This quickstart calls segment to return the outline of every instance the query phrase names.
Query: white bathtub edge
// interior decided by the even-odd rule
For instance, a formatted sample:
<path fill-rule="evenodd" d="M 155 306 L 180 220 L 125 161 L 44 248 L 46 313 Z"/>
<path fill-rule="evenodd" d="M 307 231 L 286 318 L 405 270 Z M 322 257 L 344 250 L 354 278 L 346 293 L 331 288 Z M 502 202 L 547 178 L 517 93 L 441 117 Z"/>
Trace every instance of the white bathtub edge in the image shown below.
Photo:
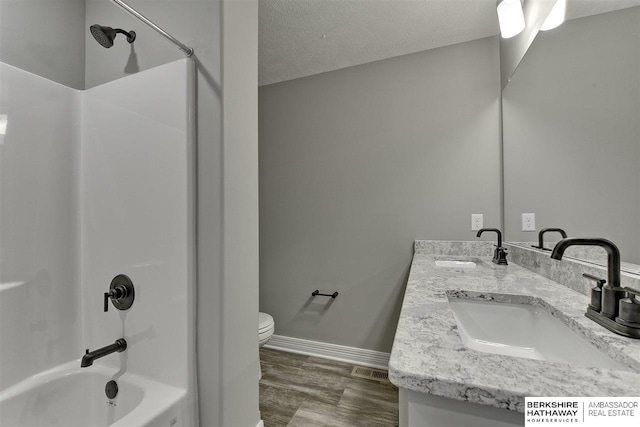
<path fill-rule="evenodd" d="M 188 409 L 185 402 L 187 390 L 162 383 L 134 373 L 128 372 L 118 377 L 126 376 L 126 381 L 140 386 L 144 394 L 141 402 L 133 410 L 111 425 L 111 427 L 129 427 L 133 425 L 142 426 L 159 426 L 164 425 L 170 427 L 177 423 L 177 425 L 184 425 L 176 421 L 188 419 Z M 0 404 L 11 399 L 63 377 L 73 374 L 90 371 L 111 378 L 118 372 L 115 368 L 98 364 L 88 368 L 80 368 L 80 358 L 57 366 L 49 370 L 38 373 L 5 389 L 0 392 Z"/>

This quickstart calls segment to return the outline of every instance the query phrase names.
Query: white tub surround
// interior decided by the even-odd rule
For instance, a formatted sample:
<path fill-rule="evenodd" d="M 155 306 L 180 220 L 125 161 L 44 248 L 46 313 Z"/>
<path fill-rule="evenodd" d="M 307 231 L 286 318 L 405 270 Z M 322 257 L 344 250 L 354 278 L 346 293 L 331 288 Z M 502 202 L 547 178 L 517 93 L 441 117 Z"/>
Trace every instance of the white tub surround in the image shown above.
<path fill-rule="evenodd" d="M 21 426 L 45 425 L 76 426 L 101 425 L 154 426 L 197 425 L 195 370 L 195 176 L 194 105 L 195 63 L 185 58 L 83 91 L 75 91 L 0 62 L 0 111 L 8 123 L 0 141 L 0 236 L 0 425 Z M 129 276 L 135 287 L 135 301 L 129 309 L 120 311 L 110 303 L 108 312 L 103 312 L 103 297 L 113 278 L 121 273 Z M 80 361 L 85 349 L 96 350 L 123 338 L 128 343 L 125 352 L 110 354 L 81 369 Z M 111 378 L 119 382 L 119 397 L 110 402 L 105 395 L 105 385 Z"/>
<path fill-rule="evenodd" d="M 77 193 L 79 143 L 76 126 L 80 92 L 0 62 L 0 213 L 0 391 L 39 372 L 47 370 L 77 357 L 82 326 L 77 309 L 81 304 L 78 255 L 79 251 L 77 221 Z"/>
<path fill-rule="evenodd" d="M 194 189 L 193 92 L 194 62 L 183 59 L 95 87 L 83 92 L 82 109 L 80 202 L 81 282 L 83 286 L 83 317 L 85 325 L 81 348 L 94 350 L 124 337 L 128 343 L 127 369 L 174 386 L 190 389 L 195 358 L 194 275 L 195 222 Z M 103 295 L 117 274 L 125 274 L 134 282 L 136 298 L 130 310 L 119 311 L 110 302 L 108 313 L 103 312 Z M 111 355 L 96 362 L 120 368 L 118 357 Z"/>
<path fill-rule="evenodd" d="M 434 396 L 444 398 L 453 407 L 464 402 L 512 412 L 493 411 L 480 416 L 490 420 L 487 425 L 517 425 L 523 423 L 524 396 L 640 396 L 640 340 L 632 340 L 610 332 L 583 316 L 590 298 L 517 265 L 511 259 L 508 266 L 494 265 L 485 248 L 478 250 L 475 244 L 452 243 L 461 253 L 454 257 L 450 246 L 443 242 L 433 243 L 417 242 L 389 364 L 389 379 L 401 389 L 401 426 L 407 425 L 406 415 L 412 413 L 409 403 L 414 402 L 413 415 L 431 404 Z M 542 306 L 579 336 L 604 352 L 627 369 L 623 370 L 603 369 L 599 367 L 580 367 L 567 364 L 485 353 L 469 349 L 462 343 L 454 316 L 449 306 L 448 296 L 484 300 L 533 303 Z M 476 268 L 438 268 L 434 261 L 439 259 L 453 259 L 476 262 Z M 455 408 L 451 411 L 468 413 L 479 409 L 473 405 L 467 405 L 471 410 Z M 423 248 L 437 248 L 437 252 L 427 253 Z M 440 406 L 435 411 L 453 414 Z M 420 392 L 411 398 L 411 392 Z"/>

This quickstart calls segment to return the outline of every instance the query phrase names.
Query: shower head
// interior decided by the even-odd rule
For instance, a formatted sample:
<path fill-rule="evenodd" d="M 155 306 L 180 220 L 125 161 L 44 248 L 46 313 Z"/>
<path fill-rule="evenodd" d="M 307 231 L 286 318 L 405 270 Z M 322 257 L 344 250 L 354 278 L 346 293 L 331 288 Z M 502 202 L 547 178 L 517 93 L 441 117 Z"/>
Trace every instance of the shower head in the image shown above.
<path fill-rule="evenodd" d="M 114 29 L 110 27 L 95 24 L 90 26 L 90 30 L 92 35 L 97 42 L 105 48 L 109 48 L 113 46 L 117 33 L 123 34 L 127 36 L 127 40 L 129 43 L 133 43 L 136 37 L 136 33 L 133 31 L 128 32 L 121 29 Z"/>

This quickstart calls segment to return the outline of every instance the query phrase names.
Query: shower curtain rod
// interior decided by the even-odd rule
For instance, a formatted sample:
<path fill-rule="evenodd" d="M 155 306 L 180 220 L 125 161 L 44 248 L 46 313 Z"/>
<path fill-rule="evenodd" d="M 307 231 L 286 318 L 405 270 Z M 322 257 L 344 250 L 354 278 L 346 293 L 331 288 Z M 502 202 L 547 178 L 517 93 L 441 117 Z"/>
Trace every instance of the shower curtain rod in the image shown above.
<path fill-rule="evenodd" d="M 185 45 L 179 41 L 174 37 L 155 24 L 122 0 L 110 0 L 114 3 L 132 15 L 140 20 L 173 43 L 175 45 L 184 53 L 186 57 L 191 57 L 194 52 L 193 48 Z"/>

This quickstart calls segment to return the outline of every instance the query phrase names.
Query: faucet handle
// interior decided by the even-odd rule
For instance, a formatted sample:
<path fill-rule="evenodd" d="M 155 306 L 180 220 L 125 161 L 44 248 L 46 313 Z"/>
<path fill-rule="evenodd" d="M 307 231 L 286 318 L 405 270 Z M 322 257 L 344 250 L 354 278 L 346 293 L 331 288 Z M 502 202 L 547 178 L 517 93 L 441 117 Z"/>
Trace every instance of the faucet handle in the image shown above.
<path fill-rule="evenodd" d="M 602 288 L 606 282 L 606 280 L 597 277 L 586 273 L 582 275 L 589 280 L 596 282 L 596 286 L 591 289 L 591 303 L 587 306 L 591 309 L 599 313 L 602 308 Z"/>
<path fill-rule="evenodd" d="M 640 296 L 640 291 L 634 289 L 629 287 L 624 287 L 623 289 L 627 292 L 636 296 Z"/>
<path fill-rule="evenodd" d="M 601 288 L 606 282 L 606 280 L 589 274 L 587 273 L 583 273 L 583 277 L 589 280 L 595 281 L 598 288 Z"/>
<path fill-rule="evenodd" d="M 494 256 L 492 260 L 495 264 L 502 265 L 508 265 L 507 259 L 506 258 L 508 253 L 504 247 L 498 246 L 496 244 L 496 248 L 494 252 Z"/>
<path fill-rule="evenodd" d="M 104 312 L 108 312 L 108 303 L 110 298 L 115 307 L 119 310 L 126 310 L 130 308 L 134 301 L 135 295 L 135 291 L 133 283 L 126 275 L 120 274 L 112 280 L 109 291 L 104 293 Z"/>
<path fill-rule="evenodd" d="M 615 321 L 620 324 L 634 328 L 640 328 L 640 301 L 636 297 L 640 296 L 640 291 L 634 289 L 626 286 L 623 290 L 627 292 L 627 297 L 619 301 L 619 314 Z"/>

